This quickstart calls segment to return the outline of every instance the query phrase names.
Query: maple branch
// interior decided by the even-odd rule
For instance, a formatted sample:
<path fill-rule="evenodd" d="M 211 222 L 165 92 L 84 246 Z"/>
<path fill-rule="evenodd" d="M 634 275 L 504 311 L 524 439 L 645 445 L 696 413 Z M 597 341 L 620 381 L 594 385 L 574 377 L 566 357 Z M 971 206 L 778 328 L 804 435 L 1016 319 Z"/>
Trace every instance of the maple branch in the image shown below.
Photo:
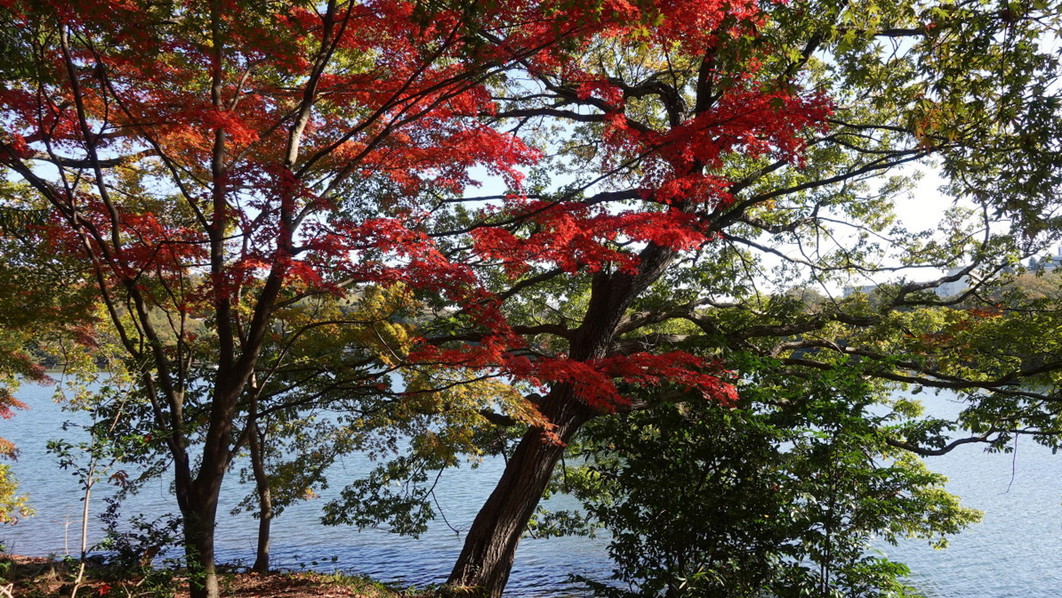
<path fill-rule="evenodd" d="M 664 74 L 660 73 L 654 73 L 641 82 L 633 85 L 626 83 L 623 79 L 616 77 L 606 78 L 609 83 L 621 89 L 625 100 L 642 98 L 651 95 L 657 96 L 664 105 L 669 117 L 669 121 L 672 127 L 678 126 L 687 110 L 685 101 L 674 87 L 659 79 Z M 674 77 L 675 71 L 669 68 L 668 73 Z"/>
<path fill-rule="evenodd" d="M 538 324 L 536 325 L 514 325 L 510 327 L 514 333 L 525 336 L 533 336 L 541 334 L 548 334 L 571 341 L 575 331 L 561 324 Z M 458 334 L 449 334 L 426 337 L 426 341 L 431 344 L 441 344 L 449 342 L 481 342 L 494 333 L 488 332 L 467 332 Z"/>
<path fill-rule="evenodd" d="M 693 335 L 685 334 L 652 333 L 634 338 L 627 338 L 616 341 L 611 345 L 611 351 L 617 354 L 626 355 L 639 352 L 651 352 L 657 350 L 662 346 L 670 346 L 681 343 L 691 338 Z"/>
<path fill-rule="evenodd" d="M 92 273 L 105 305 L 123 347 L 136 357 L 141 354 L 123 322 L 103 274 L 107 268 L 102 262 L 99 254 L 92 250 L 93 245 L 91 240 L 87 238 L 79 225 L 84 220 L 72 207 L 62 200 L 63 193 L 53 187 L 51 183 L 40 177 L 20 159 L 19 155 L 11 146 L 4 142 L 0 142 L 0 151 L 3 155 L 2 162 L 16 172 L 44 197 L 47 201 L 67 219 L 75 231 L 79 232 L 85 252 L 92 264 Z M 99 241 L 96 245 L 104 255 L 103 260 L 109 259 L 106 245 Z M 66 197 L 73 197 L 72 192 L 67 188 Z"/>
<path fill-rule="evenodd" d="M 85 43 L 93 56 L 100 74 L 101 81 L 108 89 L 110 95 L 131 125 L 153 150 L 155 156 L 159 157 L 170 174 L 170 179 L 179 191 L 186 204 L 192 212 L 203 231 L 209 231 L 210 224 L 188 185 L 185 179 L 185 173 L 195 182 L 205 186 L 205 182 L 199 179 L 189 168 L 183 167 L 164 152 L 159 141 L 146 124 L 137 119 L 118 91 L 104 67 L 103 59 L 98 50 L 92 43 Z"/>
<path fill-rule="evenodd" d="M 616 113 L 618 108 L 601 99 L 591 96 L 581 97 L 577 90 L 569 86 L 553 82 L 546 74 L 535 68 L 525 58 L 514 61 L 522 65 L 530 75 L 546 89 L 552 92 L 562 99 L 562 105 L 572 104 L 592 107 L 600 110 L 602 120 L 605 114 Z M 624 111 L 620 110 L 628 126 L 643 133 L 652 132 L 652 128 L 629 117 Z M 575 116 L 574 120 L 583 120 L 583 113 L 573 113 Z M 586 120 L 586 122 L 599 122 L 596 120 Z"/>
<path fill-rule="evenodd" d="M 642 311 L 630 314 L 624 317 L 617 327 L 617 334 L 622 335 L 637 330 L 641 328 L 675 319 L 689 319 L 693 317 L 698 307 L 708 304 L 709 300 L 702 298 L 668 310 L 658 311 Z"/>
<path fill-rule="evenodd" d="M 736 196 L 757 181 L 791 164 L 786 160 L 776 160 L 770 164 L 755 170 L 734 182 L 728 187 L 727 191 L 731 196 Z"/>
<path fill-rule="evenodd" d="M 879 315 L 867 316 L 857 316 L 839 312 L 834 312 L 825 314 L 818 314 L 802 322 L 780 325 L 758 325 L 739 329 L 728 334 L 729 338 L 746 340 L 752 338 L 793 336 L 821 329 L 831 322 L 836 322 L 856 326 L 870 326 L 881 322 L 883 317 Z"/>
<path fill-rule="evenodd" d="M 715 61 L 716 55 L 711 52 L 706 52 L 702 58 L 698 70 L 696 85 L 696 102 L 694 110 L 697 114 L 707 112 L 718 100 L 722 96 L 714 94 L 714 75 L 716 63 Z"/>
<path fill-rule="evenodd" d="M 542 108 L 517 108 L 499 111 L 489 115 L 498 119 L 509 118 L 548 117 L 560 118 L 577 122 L 584 122 L 599 123 L 605 121 L 605 113 L 583 113 L 555 108 L 540 107 Z"/>
<path fill-rule="evenodd" d="M 362 392 L 362 396 L 398 396 L 392 391 L 379 388 L 376 384 L 380 376 L 394 369 L 383 372 L 377 371 L 369 374 L 336 380 L 320 390 L 306 395 L 301 395 L 295 399 L 289 399 L 259 410 L 258 417 L 264 417 L 277 412 L 316 404 L 321 399 L 335 393 L 342 391 L 345 396 L 353 398 L 356 392 Z M 314 370 L 301 381 L 295 381 L 283 388 L 263 396 L 263 400 L 279 397 L 288 397 L 292 391 L 303 388 L 303 383 L 320 378 L 320 370 Z M 358 383 L 371 381 L 370 383 Z"/>
<path fill-rule="evenodd" d="M 497 297 L 502 301 L 509 299 L 525 289 L 540 283 L 546 282 L 555 278 L 563 275 L 564 271 L 558 268 L 553 269 L 531 277 L 521 279 L 515 283 L 508 289 L 498 294 Z"/>
<path fill-rule="evenodd" d="M 125 165 L 144 157 L 157 155 L 154 149 L 146 149 L 129 155 L 110 158 L 98 158 L 94 161 L 90 158 L 80 159 L 53 155 L 42 152 L 34 152 L 25 159 L 44 161 L 63 167 L 77 169 L 88 169 L 97 167 L 104 168 L 112 168 Z"/>
<path fill-rule="evenodd" d="M 826 349 L 841 354 L 863 357 L 881 363 L 889 363 L 891 367 L 899 367 L 906 371 L 876 370 L 872 375 L 883 379 L 941 389 L 959 390 L 982 389 L 1011 396 L 1051 401 L 1060 399 L 1033 391 L 1020 389 L 1019 384 L 1022 380 L 1044 373 L 1062 370 L 1062 361 L 1051 362 L 1034 368 L 1016 370 L 989 380 L 971 380 L 949 374 L 909 361 L 897 361 L 894 357 L 854 347 L 843 347 L 835 343 L 808 341 L 808 348 L 814 347 Z M 807 358 L 789 356 L 780 359 L 783 363 L 822 370 L 831 370 L 836 365 Z"/>
<path fill-rule="evenodd" d="M 329 0 L 325 14 L 322 18 L 323 30 L 320 44 L 314 58 L 314 63 L 303 89 L 303 96 L 298 108 L 294 122 L 290 128 L 284 160 L 285 168 L 292 169 L 296 164 L 302 137 L 311 117 L 321 76 L 336 50 L 349 21 L 354 2 L 348 2 L 346 18 L 340 19 L 339 30 L 333 37 L 333 30 L 336 25 L 336 0 Z"/>
<path fill-rule="evenodd" d="M 133 278 L 125 274 L 125 269 L 115 262 L 121 259 L 122 245 L 120 233 L 120 219 L 116 208 L 111 199 L 105 180 L 97 149 L 98 137 L 91 132 L 82 90 L 75 68 L 70 46 L 69 29 L 62 25 L 59 30 L 61 51 L 75 105 L 78 126 L 91 166 L 95 180 L 95 185 L 110 220 L 111 251 L 98 233 L 96 247 L 118 276 L 128 298 L 133 304 L 134 322 L 139 332 L 147 339 L 159 376 L 159 384 L 172 404 L 179 400 L 180 389 L 174 386 L 173 374 L 160 336 L 151 323 L 145 297 Z M 95 251 L 86 240 L 85 249 L 94 263 L 98 284 L 103 295 L 109 295 Z M 77 210 L 70 206 L 69 214 L 76 217 L 77 223 L 83 226 L 89 221 L 77 214 Z M 117 327 L 121 327 L 121 321 L 112 305 L 108 303 L 111 317 Z M 68 189 L 68 197 L 73 197 L 72 191 Z M 135 350 L 131 354 L 138 355 L 141 351 Z"/>
<path fill-rule="evenodd" d="M 78 79 L 70 49 L 69 38 L 69 29 L 63 25 L 60 29 L 61 47 L 65 66 L 73 95 L 77 116 L 77 120 L 82 138 L 96 182 L 96 186 L 100 194 L 100 198 L 108 212 L 111 223 L 111 242 L 116 252 L 120 252 L 122 247 L 119 226 L 120 219 L 104 182 L 104 178 L 96 145 L 95 137 L 91 131 L 86 111 L 82 89 Z"/>
<path fill-rule="evenodd" d="M 847 121 L 837 117 L 832 116 L 826 118 L 825 121 L 832 126 L 840 126 L 846 129 L 881 131 L 886 131 L 896 133 L 901 133 L 907 135 L 911 135 L 910 129 L 902 126 L 885 124 L 885 123 L 864 124 Z"/>
<path fill-rule="evenodd" d="M 739 220 L 748 209 L 758 204 L 784 195 L 788 195 L 819 188 L 848 180 L 865 174 L 881 172 L 928 156 L 930 152 L 920 149 L 899 150 L 889 155 L 871 161 L 858 168 L 829 177 L 806 182 L 757 194 L 734 204 L 723 212 L 712 219 L 711 230 L 721 232 L 728 226 Z"/>
<path fill-rule="evenodd" d="M 808 267 L 820 272 L 839 271 L 844 271 L 854 268 L 853 264 L 822 265 L 811 261 L 805 258 L 797 258 L 777 249 L 727 231 L 719 233 L 724 240 L 743 245 L 757 250 L 763 253 L 775 256 L 787 262 Z M 875 272 L 908 270 L 909 266 L 900 265 L 892 267 L 878 267 L 871 270 Z"/>
<path fill-rule="evenodd" d="M 227 197 L 228 189 L 228 168 L 225 162 L 226 148 L 228 136 L 223 126 L 214 125 L 210 164 L 211 181 L 210 188 L 212 206 L 210 222 L 206 230 L 209 240 L 211 276 L 221 282 L 226 270 L 224 243 L 225 229 L 229 221 Z M 214 326 L 217 333 L 219 380 L 224 380 L 225 385 L 242 386 L 245 378 L 237 374 L 238 383 L 230 379 L 236 352 L 234 333 L 235 324 L 231 301 L 232 289 L 217 288 L 213 294 Z M 212 1 L 209 10 L 210 29 L 209 33 L 210 47 L 210 96 L 214 110 L 220 113 L 225 109 L 222 95 L 224 79 L 223 63 L 224 59 L 224 45 L 222 40 L 220 7 L 217 1 Z M 206 449 L 213 455 L 216 450 L 218 459 L 225 460 L 224 449 L 213 443 L 208 443 Z M 225 388 L 219 395 L 230 396 L 235 392 L 235 388 Z M 211 416 L 211 432 L 222 419 Z M 275 264 L 269 276 L 277 269 Z M 227 404 L 221 411 L 228 411 Z M 211 406 L 219 406 L 215 400 Z"/>
<path fill-rule="evenodd" d="M 890 446 L 904 450 L 924 457 L 941 456 L 949 453 L 959 446 L 972 443 L 991 443 L 990 437 L 998 431 L 991 430 L 984 434 L 976 436 L 962 438 L 954 440 L 939 448 L 928 448 L 920 446 L 892 437 L 886 437 L 885 442 Z"/>
<path fill-rule="evenodd" d="M 907 37 L 926 37 L 926 30 L 923 28 L 891 28 L 872 32 L 869 33 L 877 37 L 888 37 L 892 38 Z"/>
<path fill-rule="evenodd" d="M 757 228 L 772 235 L 781 235 L 785 233 L 795 233 L 800 227 L 816 223 L 820 221 L 818 213 L 821 204 L 816 203 L 811 213 L 806 216 L 783 223 L 771 223 L 750 215 L 746 212 L 737 217 L 737 221 Z"/>
<path fill-rule="evenodd" d="M 507 428 L 514 427 L 522 424 L 526 425 L 526 422 L 523 422 L 511 416 L 495 412 L 488 409 L 480 409 L 477 413 L 493 425 L 500 427 Z"/>
<path fill-rule="evenodd" d="M 580 194 L 613 174 L 614 171 L 602 175 L 585 184 L 570 190 L 561 196 L 552 198 L 550 202 L 532 210 L 523 211 L 504 219 L 496 220 L 481 220 L 460 228 L 429 232 L 430 237 L 436 238 L 466 234 L 478 229 L 488 227 L 505 227 L 518 225 L 536 216 L 543 214 L 552 209 L 563 207 L 577 198 Z M 641 191 L 634 189 L 617 191 L 602 191 L 579 201 L 584 205 L 591 206 L 610 202 L 637 199 L 641 198 Z M 466 198 L 458 201 L 476 201 L 483 198 Z M 528 197 L 545 199 L 541 196 L 529 195 Z"/>
<path fill-rule="evenodd" d="M 474 77 L 466 72 L 431 85 L 412 96 L 402 96 L 456 40 L 459 28 L 455 28 L 433 53 L 420 63 L 395 91 L 370 114 L 357 125 L 349 130 L 332 143 L 321 148 L 302 165 L 295 174 L 295 178 L 302 179 L 316 163 L 377 121 L 383 118 L 387 111 L 403 103 L 407 104 L 399 114 L 403 114 L 416 102 L 416 98 L 429 95 L 435 91 L 450 87 L 456 83 Z M 396 126 L 397 114 L 385 128 L 375 136 L 357 156 L 352 158 L 350 166 L 340 171 L 322 194 L 326 196 L 352 172 L 357 164 Z"/>
<path fill-rule="evenodd" d="M 583 319 L 570 342 L 572 359 L 583 360 L 604 357 L 616 337 L 619 324 L 632 302 L 653 283 L 657 281 L 677 255 L 677 251 L 650 242 L 639 254 L 638 269 L 635 273 L 598 271 L 593 274 L 590 285 L 590 296 Z"/>

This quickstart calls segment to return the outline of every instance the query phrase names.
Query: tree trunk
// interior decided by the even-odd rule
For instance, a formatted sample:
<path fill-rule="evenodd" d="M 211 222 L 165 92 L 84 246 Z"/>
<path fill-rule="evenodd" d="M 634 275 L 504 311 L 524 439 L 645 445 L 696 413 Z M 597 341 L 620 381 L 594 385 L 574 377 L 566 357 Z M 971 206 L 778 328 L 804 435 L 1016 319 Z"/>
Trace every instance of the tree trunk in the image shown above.
<path fill-rule="evenodd" d="M 260 501 L 262 512 L 260 516 L 259 525 L 256 558 L 251 570 L 258 573 L 268 573 L 269 569 L 270 549 L 270 536 L 272 513 L 271 498 L 267 487 L 264 495 L 260 495 Z"/>
<path fill-rule="evenodd" d="M 467 535 L 464 546 L 447 582 L 450 587 L 474 588 L 473 595 L 488 598 L 500 598 L 507 582 L 519 539 L 531 518 L 548 483 L 555 466 L 564 452 L 564 446 L 550 441 L 541 428 L 532 428 L 523 436 L 496 487 L 480 511 Z M 573 397 L 570 388 L 563 386 L 553 390 L 543 406 L 542 411 L 556 427 L 552 431 L 566 443 L 584 423 L 593 417 L 594 413 Z"/>
<path fill-rule="evenodd" d="M 175 461 L 177 499 L 184 521 L 185 546 L 191 598 L 220 598 L 215 561 L 215 533 L 217 510 L 221 488 L 228 464 L 227 436 L 232 427 L 226 419 L 228 415 L 216 408 L 212 414 L 212 422 L 206 438 L 203 457 L 198 474 L 192 479 L 188 456 L 182 451 L 178 453 L 181 458 Z M 219 410 L 224 414 L 218 417 Z"/>
<path fill-rule="evenodd" d="M 474 520 L 462 550 L 447 582 L 454 589 L 461 588 L 483 598 L 500 598 L 506 585 L 519 539 L 534 513 L 554 469 L 564 452 L 564 444 L 570 440 L 581 426 L 599 413 L 585 405 L 568 384 L 560 384 L 552 388 L 540 411 L 555 427 L 550 431 L 561 439 L 561 444 L 551 443 L 541 428 L 533 428 L 522 438 L 496 487 Z M 641 251 L 638 274 L 598 271 L 592 278 L 590 299 L 583 320 L 571 341 L 570 358 L 583 361 L 607 356 L 624 314 L 634 299 L 660 277 L 674 258 L 675 251 L 651 244 Z"/>
<path fill-rule="evenodd" d="M 219 588 L 215 564 L 214 541 L 214 530 L 216 517 L 217 497 L 216 492 L 212 499 L 193 499 L 190 512 L 184 513 L 184 527 L 187 565 L 189 569 L 190 598 L 219 598 Z"/>
<path fill-rule="evenodd" d="M 264 455 L 257 422 L 253 422 L 249 435 L 249 443 L 250 455 L 259 503 L 259 525 L 257 543 L 256 558 L 251 570 L 260 573 L 266 573 L 269 569 L 269 555 L 271 523 L 273 516 L 273 511 L 270 486 L 267 474 L 265 470 Z"/>

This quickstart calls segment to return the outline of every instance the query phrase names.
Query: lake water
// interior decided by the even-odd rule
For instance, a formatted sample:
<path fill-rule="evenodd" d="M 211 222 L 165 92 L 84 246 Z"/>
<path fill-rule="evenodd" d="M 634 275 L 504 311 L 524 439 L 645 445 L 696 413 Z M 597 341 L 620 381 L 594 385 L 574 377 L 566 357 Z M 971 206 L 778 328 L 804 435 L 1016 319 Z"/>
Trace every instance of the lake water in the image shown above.
<path fill-rule="evenodd" d="M 459 553 L 464 539 L 440 521 L 417 540 L 374 529 L 362 531 L 344 526 L 324 526 L 319 523 L 321 505 L 345 486 L 344 480 L 354 480 L 369 471 L 373 464 L 355 454 L 344 459 L 330 473 L 331 487 L 318 498 L 288 507 L 272 524 L 271 563 L 274 568 L 313 569 L 363 574 L 407 585 L 425 585 L 444 581 Z M 61 410 L 52 399 L 55 388 L 26 384 L 16 396 L 31 408 L 17 413 L 12 420 L 0 420 L 0 436 L 18 445 L 20 457 L 12 466 L 23 492 L 28 493 L 37 515 L 8 527 L 0 527 L 0 539 L 10 552 L 34 556 L 80 554 L 81 491 L 77 477 L 58 469 L 56 458 L 46 452 L 47 440 L 62 437 L 75 443 L 76 429 L 63 433 L 61 424 L 75 415 Z M 566 581 L 570 573 L 606 578 L 611 569 L 602 542 L 583 538 L 526 539 L 522 539 L 508 588 L 515 595 L 557 596 L 575 593 L 576 588 Z M 444 473 L 435 492 L 441 510 L 450 524 L 459 531 L 466 530 L 505 466 L 500 459 L 487 460 L 474 469 L 466 467 Z M 226 479 L 219 516 L 217 543 L 219 561 L 253 563 L 258 523 L 249 514 L 229 515 L 232 506 L 243 498 L 251 487 L 238 484 L 238 475 L 230 474 Z M 126 516 L 140 512 L 152 517 L 177 510 L 168 480 L 160 480 L 123 504 L 122 513 Z M 91 504 L 95 514 L 103 509 L 104 484 L 97 484 Z M 90 533 L 90 544 L 103 537 L 98 525 Z"/>
<path fill-rule="evenodd" d="M 880 550 L 912 567 L 912 582 L 930 598 L 991 597 L 1056 598 L 1062 591 L 1062 457 L 1027 440 L 1018 444 L 1016 454 L 985 454 L 978 447 L 964 446 L 949 455 L 929 460 L 929 467 L 950 477 L 949 489 L 963 497 L 965 504 L 985 511 L 984 522 L 953 538 L 948 550 L 936 551 L 920 541 Z M 395 536 L 384 531 L 321 526 L 318 522 L 320 504 L 343 485 L 343 478 L 354 479 L 369 469 L 368 461 L 352 456 L 335 467 L 332 488 L 320 498 L 289 507 L 273 526 L 273 566 L 280 568 L 312 568 L 364 574 L 405 584 L 426 584 L 442 582 L 459 551 L 464 537 L 440 522 L 418 540 Z M 0 538 L 11 552 L 41 556 L 79 553 L 80 493 L 77 478 L 57 468 L 55 458 L 44 451 L 48 439 L 62 436 L 61 423 L 71 417 L 50 400 L 55 389 L 26 384 L 18 396 L 32 408 L 0 423 L 0 436 L 16 442 L 22 457 L 13 467 L 25 492 L 29 493 L 37 515 L 14 526 L 0 528 Z M 545 540 L 526 539 L 521 542 L 508 590 L 511 595 L 562 596 L 578 592 L 566 579 L 572 573 L 604 579 L 610 570 L 603 541 L 580 538 L 557 538 Z M 465 531 L 502 470 L 501 460 L 488 460 L 475 470 L 464 468 L 444 474 L 436 493 L 450 526 Z M 257 524 L 249 515 L 229 516 L 225 506 L 217 534 L 220 560 L 252 562 Z M 167 482 L 159 482 L 126 504 L 122 513 L 160 514 L 176 509 Z M 231 506 L 247 492 L 234 475 L 228 478 L 224 500 Z M 930 412 L 943 415 L 959 408 L 946 397 L 928 397 Z M 104 507 L 96 497 L 92 503 L 95 513 Z M 97 541 L 102 534 L 94 528 L 89 542 Z"/>
<path fill-rule="evenodd" d="M 923 543 L 909 542 L 897 547 L 885 547 L 884 552 L 912 568 L 912 583 L 929 597 L 1028 598 L 1056 598 L 1062 594 L 1062 453 L 1056 454 L 1027 438 L 1019 439 L 1014 453 L 986 453 L 975 445 L 965 445 L 944 456 L 927 459 L 928 467 L 949 477 L 948 490 L 962 498 L 964 504 L 985 512 L 983 521 L 952 537 L 948 549 L 935 551 Z M 958 412 L 961 406 L 947 395 L 923 398 L 931 414 L 949 418 Z"/>

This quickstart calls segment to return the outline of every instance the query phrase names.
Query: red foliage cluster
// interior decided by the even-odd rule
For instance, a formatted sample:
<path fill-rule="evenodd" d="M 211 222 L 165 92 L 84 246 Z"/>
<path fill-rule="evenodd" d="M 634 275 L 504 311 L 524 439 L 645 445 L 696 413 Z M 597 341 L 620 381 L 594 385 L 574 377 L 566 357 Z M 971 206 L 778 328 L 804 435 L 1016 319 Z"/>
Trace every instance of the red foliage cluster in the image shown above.
<path fill-rule="evenodd" d="M 196 312 L 240 297 L 239 291 L 270 275 L 291 289 L 339 291 L 349 281 L 398 282 L 446 296 L 483 335 L 479 343 L 459 348 L 424 347 L 411 358 L 500 371 L 532 382 L 573 384 L 585 402 L 604 410 L 624 404 L 614 380 L 643 385 L 670 381 L 726 400 L 732 393 L 717 366 L 683 354 L 614 356 L 587 361 L 519 356 L 528 343 L 506 323 L 502 298 L 491 293 L 480 272 L 496 264 L 515 279 L 540 266 L 568 272 L 638 271 L 639 259 L 627 247 L 652 244 L 678 251 L 694 250 L 713 240 L 704 214 L 731 201 L 726 178 L 714 173 L 731 153 L 774 156 L 799 162 L 804 131 L 822 127 L 830 108 L 824 97 L 738 79 L 711 108 L 666 131 L 634 127 L 624 114 L 626 92 L 612 81 L 579 69 L 572 57 L 601 38 L 643 40 L 662 47 L 685 46 L 701 52 L 723 39 L 752 34 L 762 20 L 754 0 L 607 0 L 581 3 L 520 0 L 429 9 L 415 1 L 383 0 L 344 4 L 332 13 L 321 3 L 301 6 L 231 2 L 144 3 L 131 0 L 97 0 L 46 5 L 5 0 L 0 7 L 30 31 L 58 23 L 64 42 L 34 47 L 39 62 L 53 69 L 39 80 L 0 89 L 3 116 L 0 162 L 31 178 L 27 159 L 37 153 L 93 162 L 92 186 L 41 182 L 62 220 L 55 233 L 69 249 L 78 243 L 94 255 L 111 286 L 138 284 L 147 276 L 164 283 L 181 311 Z M 482 117 L 498 113 L 485 80 L 514 64 L 572 82 L 582 100 L 596 99 L 608 114 L 601 142 L 610 156 L 607 168 L 639 165 L 639 207 L 532 199 L 521 195 L 522 170 L 540 157 L 522 138 L 486 124 Z M 518 226 L 483 224 L 469 233 L 478 264 L 455 263 L 426 231 L 432 208 L 421 200 L 427 191 L 457 197 L 474 184 L 473 167 L 499 175 L 516 192 L 481 214 L 484 223 L 505 220 Z M 370 216 L 348 199 L 359 183 L 386 190 Z M 139 179 L 100 164 L 133 153 L 145 154 Z"/>
<path fill-rule="evenodd" d="M 682 352 L 669 352 L 664 354 L 639 353 L 613 356 L 587 361 L 575 361 L 561 357 L 536 360 L 513 358 L 508 365 L 508 372 L 540 385 L 562 383 L 573 385 L 578 396 L 595 409 L 610 412 L 630 406 L 630 402 L 616 385 L 616 379 L 629 386 L 655 386 L 669 383 L 686 390 L 697 389 L 706 398 L 731 403 L 737 399 L 735 388 L 723 379 L 730 376 L 719 365 Z"/>

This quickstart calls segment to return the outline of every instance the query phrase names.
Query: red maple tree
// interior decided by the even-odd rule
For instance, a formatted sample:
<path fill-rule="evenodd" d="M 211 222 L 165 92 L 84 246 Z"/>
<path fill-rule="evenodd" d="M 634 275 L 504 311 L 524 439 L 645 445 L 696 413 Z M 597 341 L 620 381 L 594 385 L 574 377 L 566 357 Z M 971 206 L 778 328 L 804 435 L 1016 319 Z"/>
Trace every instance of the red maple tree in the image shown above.
<path fill-rule="evenodd" d="M 675 314 L 634 312 L 631 307 L 681 260 L 714 242 L 745 210 L 735 197 L 740 182 L 727 176 L 728 166 L 738 162 L 801 166 L 805 140 L 826 130 L 832 104 L 820 92 L 802 90 L 789 74 L 757 67 L 772 49 L 754 43 L 766 18 L 755 2 L 677 2 L 612 2 L 605 5 L 626 18 L 579 40 L 572 60 L 527 59 L 516 64 L 526 85 L 501 95 L 494 115 L 517 130 L 556 125 L 591 147 L 565 154 L 570 161 L 584 154 L 580 186 L 546 193 L 513 192 L 500 197 L 458 231 L 439 225 L 434 235 L 466 234 L 471 238 L 462 262 L 489 289 L 476 302 L 462 301 L 469 326 L 462 331 L 434 336 L 421 355 L 467 367 L 494 367 L 510 377 L 541 385 L 544 396 L 536 406 L 548 424 L 530 428 L 510 455 L 505 472 L 473 523 L 448 584 L 480 588 L 485 596 L 501 596 L 519 540 L 567 443 L 584 423 L 599 415 L 633 407 L 628 393 L 638 386 L 670 386 L 724 402 L 735 398 L 725 365 L 679 351 L 655 353 L 651 335 L 636 343 L 624 340 Z M 527 305 L 543 306 L 529 314 Z M 549 154 L 548 140 L 539 148 Z"/>
<path fill-rule="evenodd" d="M 517 540 L 568 437 L 593 416 L 628 405 L 619 385 L 675 384 L 723 401 L 733 395 L 722 366 L 687 354 L 614 350 L 614 341 L 632 322 L 627 308 L 683 253 L 712 242 L 733 199 L 723 165 L 732 154 L 799 162 L 805 131 L 822 127 L 829 103 L 786 80 L 758 76 L 754 57 L 723 61 L 734 39 L 752 39 L 763 19 L 755 2 L 662 1 L 422 3 L 393 0 L 278 4 L 215 0 L 165 3 L 118 0 L 96 0 L 66 5 L 11 1 L 0 3 L 0 16 L 21 56 L 1 94 L 0 162 L 50 203 L 54 248 L 87 260 L 118 335 L 138 373 L 145 398 L 174 462 L 175 487 L 189 553 L 204 573 L 193 582 L 193 596 L 217 596 L 213 535 L 219 491 L 246 422 L 245 394 L 276 316 L 313 293 L 341 293 L 359 283 L 401 284 L 454 305 L 464 329 L 425 339 L 408 361 L 489 371 L 549 389 L 538 409 L 548 423 L 529 431 L 471 534 L 450 582 L 501 591 Z M 541 158 L 542 149 L 498 123 L 540 117 L 592 123 L 599 140 L 601 180 L 612 188 L 545 198 L 524 191 L 523 172 Z M 579 325 L 528 325 L 507 316 L 522 291 L 564 275 L 588 280 L 589 297 Z M 649 80 L 634 87 L 579 59 L 592 48 L 610 44 L 623 49 L 640 43 L 654 60 L 671 53 L 692 61 L 690 85 Z M 460 203 L 477 167 L 501 177 L 511 189 L 464 225 L 450 228 L 439 205 Z M 192 385 L 203 382 L 202 360 L 209 359 L 208 401 L 192 405 Z M 664 108 L 640 119 L 637 103 L 645 98 L 658 98 Z M 534 351 L 542 334 L 561 343 L 555 351 Z M 193 455 L 192 427 L 204 425 L 200 455 Z M 208 323 L 209 355 L 194 321 Z M 501 95 L 507 78 L 527 78 Z"/>

